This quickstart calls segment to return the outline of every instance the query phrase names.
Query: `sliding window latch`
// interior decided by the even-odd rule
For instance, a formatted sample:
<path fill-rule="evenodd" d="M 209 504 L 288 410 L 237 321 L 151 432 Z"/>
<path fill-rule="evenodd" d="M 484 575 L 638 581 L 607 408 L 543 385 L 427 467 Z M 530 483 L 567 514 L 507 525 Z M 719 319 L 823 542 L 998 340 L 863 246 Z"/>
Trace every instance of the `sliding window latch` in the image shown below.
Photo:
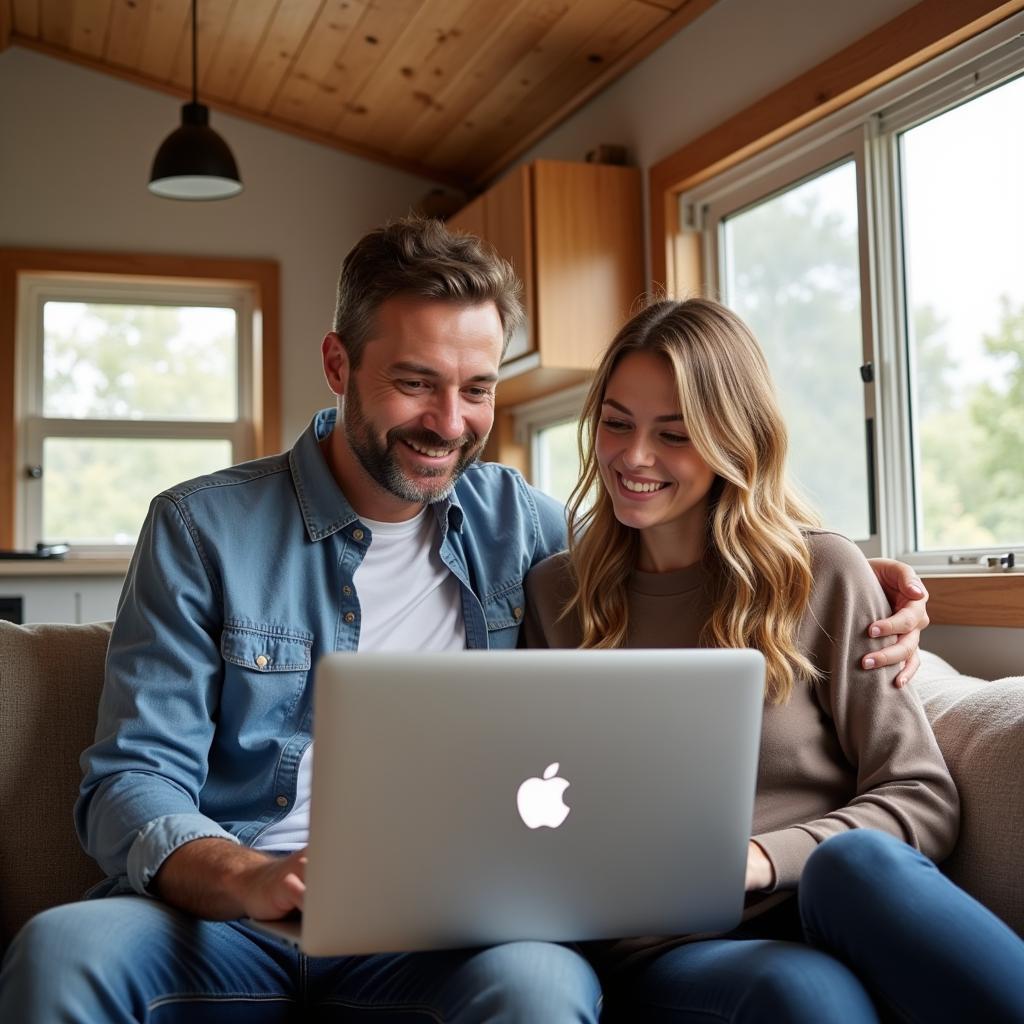
<path fill-rule="evenodd" d="M 998 568 L 1004 571 L 1008 571 L 1014 568 L 1015 564 L 1015 555 L 1013 551 L 1000 555 L 986 557 L 986 565 L 991 568 Z"/>
<path fill-rule="evenodd" d="M 985 556 L 978 557 L 971 555 L 951 555 L 948 560 L 949 564 L 958 565 L 980 565 L 992 569 L 998 569 L 1002 571 L 1012 570 L 1015 566 L 1015 555 L 1012 551 L 1001 555 Z"/>

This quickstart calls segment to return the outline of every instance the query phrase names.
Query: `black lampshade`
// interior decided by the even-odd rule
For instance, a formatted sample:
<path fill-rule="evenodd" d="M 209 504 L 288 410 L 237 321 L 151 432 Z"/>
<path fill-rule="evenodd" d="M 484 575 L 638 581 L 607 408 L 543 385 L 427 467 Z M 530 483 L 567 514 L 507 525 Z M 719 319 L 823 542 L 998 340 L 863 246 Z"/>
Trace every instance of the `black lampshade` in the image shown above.
<path fill-rule="evenodd" d="M 160 197 L 190 200 L 209 200 L 226 198 L 238 194 L 243 188 L 234 158 L 226 143 L 209 125 L 209 112 L 206 106 L 197 102 L 189 102 L 182 106 L 182 124 L 165 139 L 156 153 L 150 175 L 149 190 Z"/>

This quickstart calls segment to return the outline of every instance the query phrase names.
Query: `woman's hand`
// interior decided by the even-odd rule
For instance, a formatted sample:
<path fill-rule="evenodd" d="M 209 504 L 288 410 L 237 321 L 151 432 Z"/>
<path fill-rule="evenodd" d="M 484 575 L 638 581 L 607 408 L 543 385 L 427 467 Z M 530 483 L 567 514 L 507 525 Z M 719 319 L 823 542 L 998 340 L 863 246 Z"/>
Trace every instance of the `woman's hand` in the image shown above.
<path fill-rule="evenodd" d="M 745 892 L 751 892 L 765 890 L 772 886 L 775 880 L 774 867 L 762 848 L 755 841 L 751 840 L 748 847 L 748 855 L 746 873 Z"/>
<path fill-rule="evenodd" d="M 869 563 L 894 611 L 891 617 L 871 623 L 867 634 L 874 638 L 897 635 L 897 643 L 866 655 L 861 662 L 862 667 L 868 670 L 901 663 L 902 669 L 893 682 L 897 689 L 905 686 L 917 672 L 920 662 L 918 654 L 921 632 L 929 623 L 926 607 L 928 596 L 923 584 L 911 567 L 898 561 L 877 558 L 870 559 Z"/>

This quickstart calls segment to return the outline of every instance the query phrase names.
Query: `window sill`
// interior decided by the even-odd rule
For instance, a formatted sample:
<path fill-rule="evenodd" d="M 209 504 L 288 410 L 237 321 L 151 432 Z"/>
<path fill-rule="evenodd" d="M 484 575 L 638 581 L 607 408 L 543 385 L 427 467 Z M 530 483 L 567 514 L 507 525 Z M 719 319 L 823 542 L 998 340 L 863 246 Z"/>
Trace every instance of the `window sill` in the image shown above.
<path fill-rule="evenodd" d="M 1012 571 L 1003 573 L 994 572 L 969 574 L 921 574 L 930 596 L 927 608 L 931 624 L 1024 628 L 1024 572 Z"/>
<path fill-rule="evenodd" d="M 80 556 L 61 559 L 30 559 L 0 560 L 0 578 L 27 578 L 50 577 L 92 576 L 124 577 L 127 573 L 130 563 L 130 557 L 92 557 Z"/>

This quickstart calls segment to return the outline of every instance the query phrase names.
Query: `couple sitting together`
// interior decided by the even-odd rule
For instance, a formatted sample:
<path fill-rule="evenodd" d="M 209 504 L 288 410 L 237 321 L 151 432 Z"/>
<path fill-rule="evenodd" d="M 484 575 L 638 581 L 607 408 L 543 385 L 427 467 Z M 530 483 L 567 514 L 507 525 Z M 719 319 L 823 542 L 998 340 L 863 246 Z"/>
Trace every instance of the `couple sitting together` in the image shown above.
<path fill-rule="evenodd" d="M 493 423 L 495 390 L 504 346 L 522 318 L 513 271 L 477 240 L 413 218 L 370 233 L 348 254 L 341 271 L 334 328 L 322 342 L 323 367 L 338 407 L 320 412 L 290 451 L 181 484 L 155 498 L 140 536 L 112 632 L 95 742 L 86 752 L 76 823 L 83 845 L 109 876 L 87 900 L 46 911 L 28 923 L 7 952 L 0 981 L 0 1020 L 26 1022 L 291 1020 L 497 1022 L 692 1021 L 1024 1021 L 1024 941 L 936 869 L 957 838 L 958 796 L 912 687 L 926 593 L 906 565 L 864 559 L 852 542 L 825 530 L 785 482 L 786 436 L 763 355 L 745 324 L 711 300 L 656 301 L 622 328 L 603 357 L 582 412 L 583 471 L 567 513 L 508 468 L 477 461 Z M 520 645 L 567 648 L 753 647 L 768 666 L 744 919 L 731 933 L 580 944 L 517 942 L 484 949 L 334 958 L 310 958 L 238 920 L 282 918 L 302 905 L 310 782 L 311 664 L 328 651 L 509 648 Z M 511 627 L 488 608 L 525 584 L 525 617 Z M 252 661 L 256 640 L 271 656 Z"/>

